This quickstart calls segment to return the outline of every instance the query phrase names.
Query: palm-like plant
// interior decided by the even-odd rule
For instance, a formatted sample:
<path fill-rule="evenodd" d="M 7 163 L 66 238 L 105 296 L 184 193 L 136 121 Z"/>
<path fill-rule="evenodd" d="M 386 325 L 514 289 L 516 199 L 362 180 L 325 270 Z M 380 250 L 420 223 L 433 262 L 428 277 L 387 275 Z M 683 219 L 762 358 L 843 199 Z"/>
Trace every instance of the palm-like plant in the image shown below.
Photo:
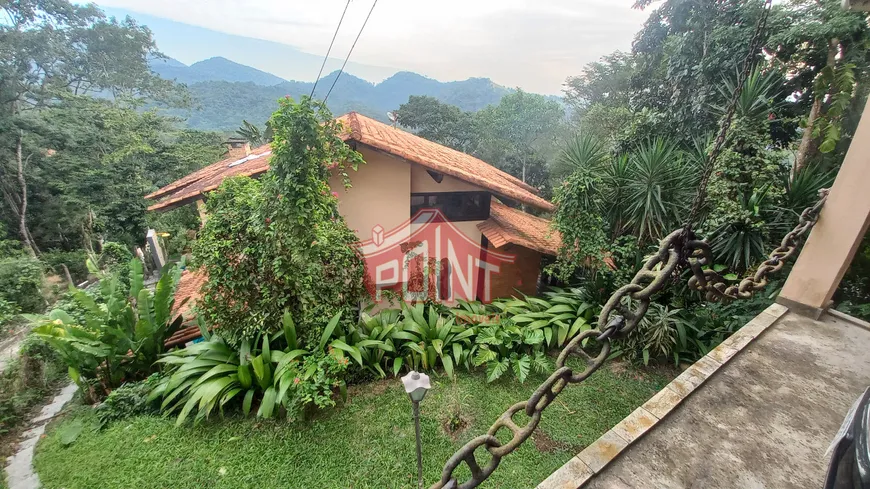
<path fill-rule="evenodd" d="M 562 153 L 556 161 L 553 168 L 552 173 L 557 178 L 563 177 L 579 169 L 583 169 L 595 171 L 604 166 L 609 156 L 605 146 L 602 142 L 591 134 L 582 132 L 577 134 L 570 140 Z"/>
<path fill-rule="evenodd" d="M 658 239 L 680 222 L 681 216 L 688 205 L 688 201 L 694 190 L 690 185 L 692 178 L 682 155 L 674 143 L 658 137 L 641 144 L 630 156 L 631 163 L 625 184 L 626 198 L 624 213 L 627 217 L 628 226 L 640 241 Z"/>
<path fill-rule="evenodd" d="M 741 194 L 739 199 L 740 209 L 740 218 L 723 224 L 713 231 L 709 239 L 715 256 L 718 262 L 726 264 L 734 270 L 740 272 L 744 271 L 752 266 L 765 256 L 765 246 L 768 236 L 768 218 L 771 213 L 766 207 L 765 199 L 769 187 L 764 187 L 749 195 Z"/>
<path fill-rule="evenodd" d="M 781 103 L 776 101 L 784 99 L 776 95 L 782 90 L 783 84 L 782 75 L 773 71 L 764 72 L 759 68 L 755 68 L 745 81 L 737 101 L 735 116 L 754 121 L 766 120 L 769 114 L 779 109 Z M 724 78 L 722 84 L 718 87 L 723 100 L 730 101 L 737 87 L 736 78 Z M 727 109 L 727 105 L 714 105 L 712 110 L 719 115 L 723 115 Z"/>

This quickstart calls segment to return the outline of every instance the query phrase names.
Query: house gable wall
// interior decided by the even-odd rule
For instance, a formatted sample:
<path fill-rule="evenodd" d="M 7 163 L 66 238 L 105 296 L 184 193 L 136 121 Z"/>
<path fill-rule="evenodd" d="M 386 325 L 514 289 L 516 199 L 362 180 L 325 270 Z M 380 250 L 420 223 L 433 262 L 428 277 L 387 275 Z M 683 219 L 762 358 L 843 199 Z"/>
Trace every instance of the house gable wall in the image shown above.
<path fill-rule="evenodd" d="M 348 225 L 357 235 L 362 242 L 372 237 L 372 229 L 379 224 L 387 232 L 405 223 L 410 218 L 411 172 L 410 164 L 403 159 L 361 146 L 359 150 L 367 164 L 360 165 L 358 171 L 349 171 L 352 187 L 345 190 L 340 176 L 332 175 L 329 181 L 329 187 L 339 195 L 339 211 L 345 218 Z"/>

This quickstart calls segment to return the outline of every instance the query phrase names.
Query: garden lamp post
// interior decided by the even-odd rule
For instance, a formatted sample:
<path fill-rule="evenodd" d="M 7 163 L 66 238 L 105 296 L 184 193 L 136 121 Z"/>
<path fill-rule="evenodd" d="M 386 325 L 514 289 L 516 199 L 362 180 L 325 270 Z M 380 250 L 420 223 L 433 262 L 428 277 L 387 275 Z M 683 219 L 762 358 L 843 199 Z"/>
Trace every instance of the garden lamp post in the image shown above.
<path fill-rule="evenodd" d="M 418 480 L 418 488 L 423 489 L 422 464 L 422 455 L 419 410 L 419 404 L 423 399 L 427 391 L 431 388 L 430 379 L 426 374 L 422 374 L 415 371 L 412 371 L 401 378 L 406 393 L 408 393 L 412 403 L 415 426 L 417 458 Z"/>

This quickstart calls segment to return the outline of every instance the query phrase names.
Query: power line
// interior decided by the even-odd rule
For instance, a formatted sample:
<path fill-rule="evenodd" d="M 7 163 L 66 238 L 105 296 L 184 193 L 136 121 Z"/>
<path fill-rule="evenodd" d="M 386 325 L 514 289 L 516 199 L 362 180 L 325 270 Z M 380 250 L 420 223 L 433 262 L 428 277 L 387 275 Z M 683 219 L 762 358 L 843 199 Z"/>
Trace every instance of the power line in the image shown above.
<path fill-rule="evenodd" d="M 312 98 L 314 94 L 317 84 L 321 76 L 326 63 L 342 23 L 351 0 L 347 0 L 347 2 L 339 21 L 325 56 L 322 64 L 311 91 L 310 98 Z"/>
<path fill-rule="evenodd" d="M 376 5 L 378 0 L 374 0 L 371 8 L 368 14 L 345 59 L 343 64 L 331 86 L 324 99 L 325 104 L 342 73 L 361 35 Z"/>

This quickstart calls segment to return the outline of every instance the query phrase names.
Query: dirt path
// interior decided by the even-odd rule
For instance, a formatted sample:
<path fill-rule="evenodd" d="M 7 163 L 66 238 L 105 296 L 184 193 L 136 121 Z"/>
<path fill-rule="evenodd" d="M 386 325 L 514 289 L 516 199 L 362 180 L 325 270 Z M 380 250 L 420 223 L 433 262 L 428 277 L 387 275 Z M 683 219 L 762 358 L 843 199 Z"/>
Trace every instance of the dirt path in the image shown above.
<path fill-rule="evenodd" d="M 20 345 L 26 336 L 27 332 L 27 327 L 26 323 L 19 326 L 14 334 L 0 341 L 0 372 L 4 371 L 8 364 L 17 357 Z"/>

